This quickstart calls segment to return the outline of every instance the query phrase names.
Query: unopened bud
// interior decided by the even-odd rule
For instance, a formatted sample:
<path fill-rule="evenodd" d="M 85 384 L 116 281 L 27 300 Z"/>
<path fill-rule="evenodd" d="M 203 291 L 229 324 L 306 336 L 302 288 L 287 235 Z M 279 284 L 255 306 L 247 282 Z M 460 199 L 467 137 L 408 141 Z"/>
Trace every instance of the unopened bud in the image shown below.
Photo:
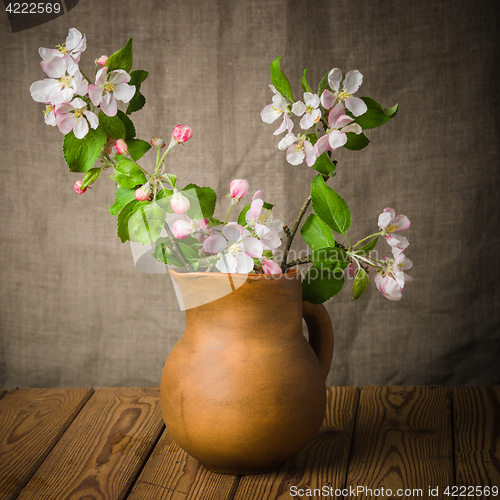
<path fill-rule="evenodd" d="M 107 55 L 103 55 L 101 56 L 95 60 L 95 62 L 96 64 L 101 66 L 104 67 L 108 59 L 108 57 Z"/>
<path fill-rule="evenodd" d="M 231 182 L 229 187 L 232 198 L 238 200 L 244 197 L 247 193 L 249 188 L 249 184 L 247 180 L 241 179 L 236 179 Z"/>
<path fill-rule="evenodd" d="M 82 191 L 81 187 L 82 183 L 82 180 L 77 180 L 74 185 L 74 189 L 77 194 L 83 194 L 87 189 L 87 187 L 85 187 Z"/>
<path fill-rule="evenodd" d="M 135 190 L 134 197 L 135 195 L 136 200 L 141 201 L 145 201 L 149 200 L 150 196 L 150 188 L 149 184 L 146 184 Z"/>
<path fill-rule="evenodd" d="M 186 238 L 191 235 L 194 231 L 194 229 L 191 222 L 183 219 L 176 221 L 172 227 L 172 232 L 176 239 L 182 239 Z"/>
<path fill-rule="evenodd" d="M 128 147 L 126 143 L 123 139 L 118 139 L 116 142 L 116 147 L 117 153 L 122 155 L 127 153 L 128 151 Z"/>
<path fill-rule="evenodd" d="M 190 204 L 189 200 L 180 192 L 176 188 L 173 195 L 171 199 L 171 207 L 174 212 L 178 214 L 183 214 L 189 210 Z"/>
<path fill-rule="evenodd" d="M 173 139 L 179 143 L 183 143 L 190 139 L 193 135 L 193 131 L 191 127 L 178 125 L 179 126 L 176 126 L 172 134 Z"/>
<path fill-rule="evenodd" d="M 280 265 L 275 262 L 271 260 L 263 260 L 262 263 L 262 268 L 263 274 L 280 274 L 282 273 Z"/>
<path fill-rule="evenodd" d="M 166 146 L 165 142 L 163 138 L 155 137 L 153 137 L 150 142 L 150 143 L 153 147 L 162 148 Z"/>

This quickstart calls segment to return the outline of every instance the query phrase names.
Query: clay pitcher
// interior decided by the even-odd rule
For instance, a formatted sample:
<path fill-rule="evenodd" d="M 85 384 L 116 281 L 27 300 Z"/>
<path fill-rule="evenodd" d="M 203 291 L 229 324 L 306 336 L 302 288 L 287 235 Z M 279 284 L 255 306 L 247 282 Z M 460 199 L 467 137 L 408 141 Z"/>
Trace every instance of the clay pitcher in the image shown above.
<path fill-rule="evenodd" d="M 326 402 L 325 380 L 329 370 L 333 351 L 333 333 L 330 318 L 325 308 L 302 301 L 300 278 L 295 269 L 284 275 L 246 275 L 210 273 L 178 273 L 171 271 L 175 286 L 182 295 L 186 316 L 185 332 L 173 349 L 166 362 L 161 381 L 161 409 L 168 431 L 179 446 L 209 469 L 216 472 L 236 474 L 264 473 L 277 469 L 308 445 L 317 433 L 325 416 Z M 303 336 L 302 317 L 306 320 L 310 342 Z"/>

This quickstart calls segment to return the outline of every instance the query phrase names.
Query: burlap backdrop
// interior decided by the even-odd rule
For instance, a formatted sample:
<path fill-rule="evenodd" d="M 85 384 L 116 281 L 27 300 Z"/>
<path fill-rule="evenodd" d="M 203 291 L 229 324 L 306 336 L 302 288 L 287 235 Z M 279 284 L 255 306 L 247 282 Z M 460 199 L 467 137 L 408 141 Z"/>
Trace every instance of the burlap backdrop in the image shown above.
<path fill-rule="evenodd" d="M 106 177 L 82 197 L 75 194 L 72 185 L 81 175 L 69 174 L 61 153 L 62 134 L 42 122 L 42 105 L 31 101 L 29 85 L 44 77 L 37 49 L 63 42 L 70 26 L 87 35 L 88 45 L 81 64 L 91 74 L 95 57 L 115 51 L 133 35 L 135 68 L 151 72 L 142 89 L 148 105 L 133 117 L 140 137 L 168 136 L 175 124 L 186 123 L 194 128 L 193 140 L 170 154 L 170 170 L 178 174 L 182 186 L 190 182 L 213 187 L 219 192 L 222 215 L 229 201 L 224 196 L 231 178 L 248 178 L 252 191 L 263 188 L 279 216 L 290 225 L 307 193 L 313 170 L 287 164 L 270 127 L 262 122 L 258 113 L 271 99 L 269 64 L 279 54 L 297 96 L 304 66 L 313 85 L 331 68 L 359 69 L 365 77 L 359 94 L 372 96 L 386 106 L 400 103 L 399 115 L 384 127 L 366 132 L 372 143 L 363 152 L 340 151 L 338 174 L 332 183 L 350 205 L 353 221 L 352 240 L 376 230 L 377 216 L 388 205 L 411 218 L 407 256 L 414 261 L 413 282 L 406 285 L 401 302 L 389 302 L 372 286 L 361 300 L 353 302 L 348 288 L 327 304 L 336 334 L 336 350 L 328 382 L 335 385 L 400 384 L 499 384 L 498 267 L 498 54 L 494 48 L 499 10 L 492 1 L 369 0 L 289 1 L 282 0 L 218 1 L 81 0 L 75 9 L 51 22 L 13 35 L 5 14 L 0 16 L 2 63 L 0 78 L 2 160 L 0 182 L 1 240 L 0 386 L 129 386 L 158 385 L 164 361 L 183 331 L 184 315 L 179 309 L 167 275 L 139 273 L 134 267 L 129 244 L 120 244 L 109 208 L 116 188 Z"/>

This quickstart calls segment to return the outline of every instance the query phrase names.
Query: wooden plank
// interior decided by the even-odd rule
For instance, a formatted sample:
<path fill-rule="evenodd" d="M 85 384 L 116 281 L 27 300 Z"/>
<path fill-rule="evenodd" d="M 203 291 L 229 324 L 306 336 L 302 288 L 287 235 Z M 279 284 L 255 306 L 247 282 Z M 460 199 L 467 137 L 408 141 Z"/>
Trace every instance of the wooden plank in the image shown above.
<path fill-rule="evenodd" d="M 232 499 L 240 478 L 239 476 L 214 473 L 208 470 L 178 446 L 173 440 L 166 429 L 127 499 L 132 500 L 228 500 Z"/>
<path fill-rule="evenodd" d="M 244 476 L 241 480 L 234 500 L 265 500 L 291 498 L 291 487 L 297 488 L 297 493 L 304 498 L 327 499 L 335 498 L 334 494 L 335 490 L 344 488 L 353 431 L 359 395 L 359 389 L 354 387 L 329 387 L 327 391 L 327 411 L 325 420 L 319 433 L 310 445 L 293 459 L 289 460 L 281 470 L 271 473 L 252 476 Z"/>
<path fill-rule="evenodd" d="M 488 387 L 455 387 L 452 394 L 455 449 L 456 479 L 460 494 L 465 488 L 466 494 L 473 492 L 468 487 L 481 487 L 479 491 L 474 490 L 475 498 L 489 498 L 489 494 L 484 494 L 484 486 L 500 488 L 500 386 L 492 386 Z"/>
<path fill-rule="evenodd" d="M 4 389 L 0 390 L 0 398 L 1 400 L 3 396 L 7 394 L 8 391 L 6 390 L 2 390 Z"/>
<path fill-rule="evenodd" d="M 159 399 L 159 388 L 103 388 L 96 391 L 21 493 L 18 499 L 55 500 L 93 498 L 104 500 L 117 500 L 125 498 L 139 472 L 141 467 L 152 449 L 163 428 Z"/>
<path fill-rule="evenodd" d="M 450 499 L 442 493 L 446 487 L 454 484 L 450 390 L 443 387 L 365 387 L 361 392 L 346 487 L 356 489 L 355 496 L 357 500 L 368 498 L 433 498 Z M 429 487 L 434 488 L 438 487 L 437 496 L 429 495 Z M 393 494 L 387 494 L 388 488 Z M 362 486 L 364 490 L 357 489 Z"/>
<path fill-rule="evenodd" d="M 12 390 L 0 400 L 0 500 L 15 499 L 19 493 L 29 480 L 72 421 L 93 392 L 91 388 L 77 388 L 73 389 L 20 389 Z"/>

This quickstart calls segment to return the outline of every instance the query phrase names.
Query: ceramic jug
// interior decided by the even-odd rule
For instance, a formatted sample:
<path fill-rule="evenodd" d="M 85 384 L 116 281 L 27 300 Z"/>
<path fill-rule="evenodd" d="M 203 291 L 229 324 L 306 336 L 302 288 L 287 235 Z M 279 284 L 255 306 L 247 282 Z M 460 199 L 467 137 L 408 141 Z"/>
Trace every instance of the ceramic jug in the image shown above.
<path fill-rule="evenodd" d="M 311 304 L 302 300 L 300 276 L 295 269 L 283 275 L 202 273 L 181 273 L 170 271 L 177 291 L 181 294 L 186 316 L 185 331 L 166 361 L 161 382 L 161 408 L 167 429 L 178 445 L 212 471 L 235 474 L 263 473 L 277 469 L 308 445 L 317 433 L 325 416 L 326 398 L 325 380 L 329 370 L 333 351 L 333 333 L 329 315 L 324 306 Z M 302 317 L 308 326 L 309 343 L 303 335 Z"/>

